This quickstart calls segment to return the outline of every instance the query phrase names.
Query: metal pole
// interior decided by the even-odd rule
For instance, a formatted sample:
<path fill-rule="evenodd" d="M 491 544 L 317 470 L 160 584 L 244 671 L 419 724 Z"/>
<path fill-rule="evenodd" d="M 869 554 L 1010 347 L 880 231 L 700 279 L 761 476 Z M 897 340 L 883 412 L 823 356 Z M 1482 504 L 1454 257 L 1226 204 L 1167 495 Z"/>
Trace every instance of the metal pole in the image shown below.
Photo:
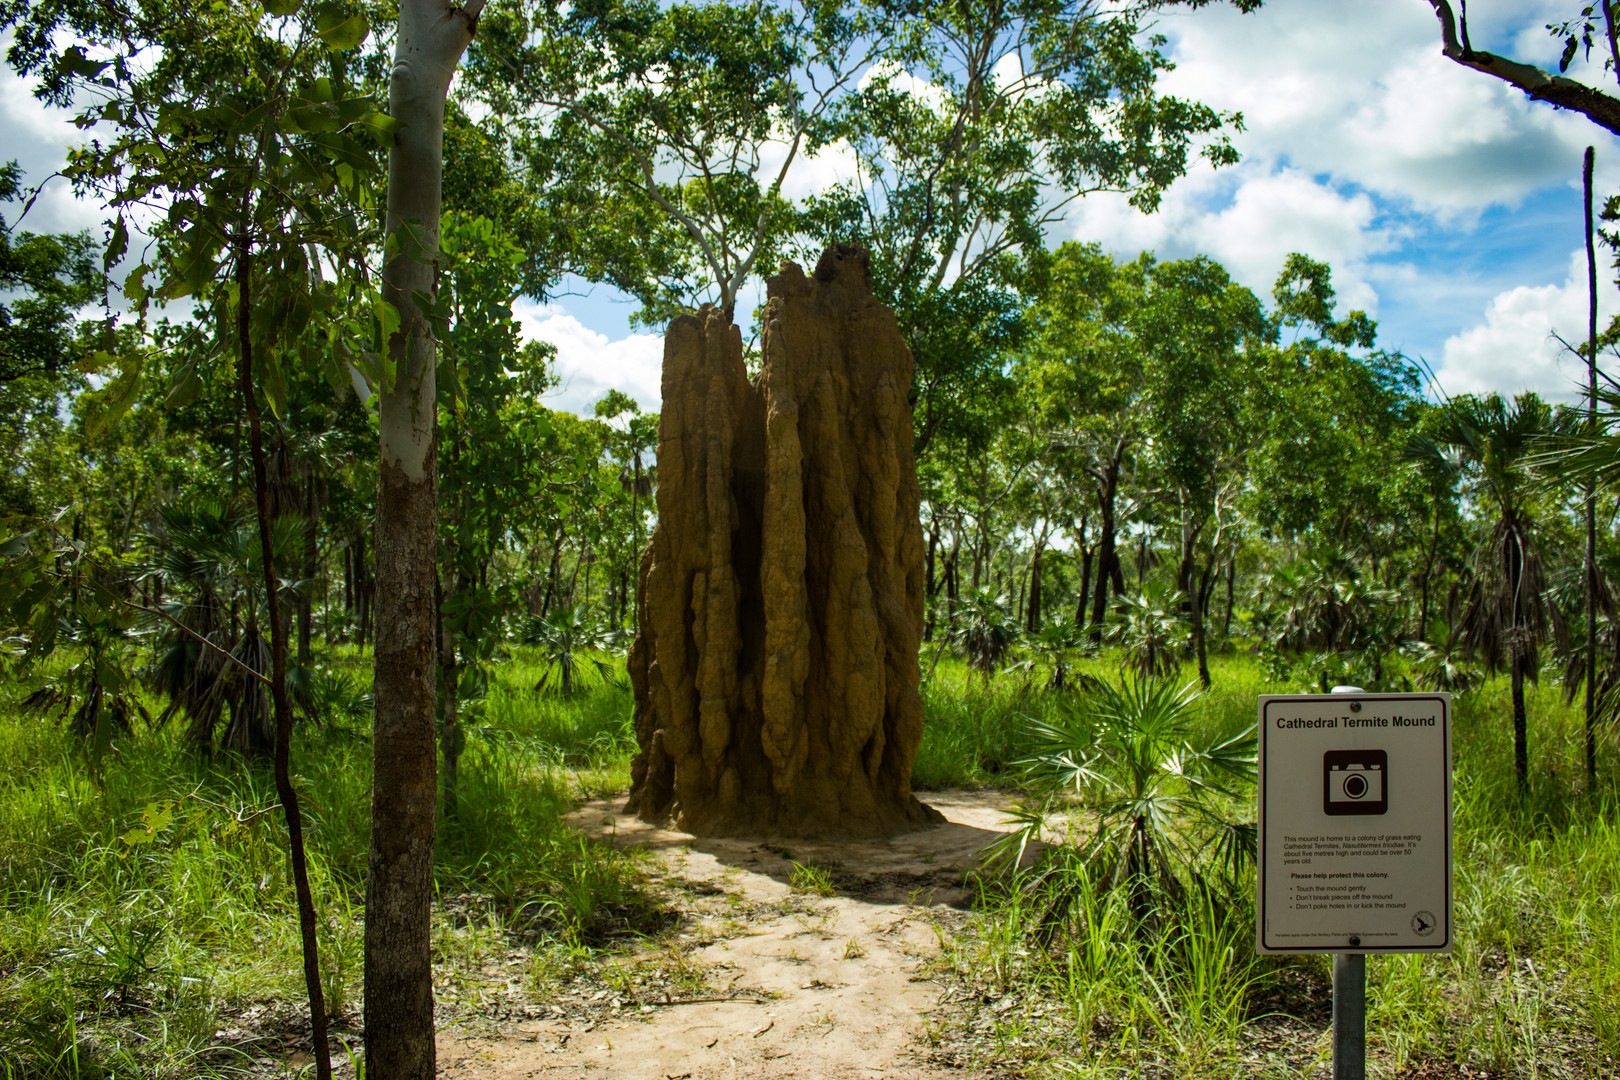
<path fill-rule="evenodd" d="M 1333 1080 L 1365 1080 L 1365 955 L 1336 952 L 1333 959 L 1332 1011 L 1333 1015 Z"/>
<path fill-rule="evenodd" d="M 1365 1080 L 1365 955 L 1358 953 L 1335 953 L 1333 960 L 1332 1007 L 1333 1029 L 1333 1080 Z M 1365 693 L 1360 687 L 1337 686 L 1332 689 L 1334 694 L 1354 694 Z M 1360 938 L 1353 936 L 1348 940 L 1351 947 L 1360 946 Z"/>

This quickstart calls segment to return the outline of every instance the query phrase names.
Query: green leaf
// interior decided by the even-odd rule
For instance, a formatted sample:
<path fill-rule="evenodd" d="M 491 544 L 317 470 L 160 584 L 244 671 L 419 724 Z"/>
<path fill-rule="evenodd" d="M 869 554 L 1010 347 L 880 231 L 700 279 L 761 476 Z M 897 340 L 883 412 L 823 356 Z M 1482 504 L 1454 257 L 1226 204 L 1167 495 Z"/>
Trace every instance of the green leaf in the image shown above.
<path fill-rule="evenodd" d="M 33 530 L 28 530 L 14 536 L 0 544 L 0 556 L 12 558 L 26 551 L 32 538 L 35 534 Z"/>
<path fill-rule="evenodd" d="M 123 689 L 127 679 L 115 664 L 103 658 L 98 658 L 95 663 L 94 677 L 96 682 L 103 690 L 109 694 L 115 695 Z"/>
<path fill-rule="evenodd" d="M 285 377 L 281 367 L 279 350 L 270 350 L 263 358 L 259 367 L 261 384 L 269 407 L 278 420 L 285 416 L 287 408 L 287 387 Z"/>
<path fill-rule="evenodd" d="M 149 291 L 144 281 L 146 274 L 150 272 L 151 267 L 143 263 L 128 275 L 122 290 L 126 299 L 136 306 L 143 306 L 148 295 Z"/>
<path fill-rule="evenodd" d="M 139 393 L 141 380 L 141 365 L 136 361 L 110 383 L 101 394 L 97 395 L 86 418 L 86 432 L 92 438 L 97 438 L 109 431 L 132 405 Z"/>
<path fill-rule="evenodd" d="M 402 324 L 401 314 L 394 304 L 385 300 L 379 299 L 374 303 L 374 314 L 377 321 L 378 339 L 381 350 L 386 352 L 393 337 L 399 330 Z"/>
<path fill-rule="evenodd" d="M 301 0 L 265 0 L 264 7 L 267 14 L 273 16 L 284 16 L 294 14 L 301 5 Z"/>
<path fill-rule="evenodd" d="M 312 140 L 333 161 L 363 172 L 380 171 L 380 161 L 374 149 L 341 132 L 315 134 Z"/>
<path fill-rule="evenodd" d="M 61 57 L 61 67 L 71 75 L 83 78 L 94 78 L 98 76 L 110 66 L 108 63 L 91 61 L 80 46 L 72 46 Z"/>
<path fill-rule="evenodd" d="M 112 715 L 112 703 L 103 699 L 96 712 L 91 755 L 92 766 L 98 766 L 110 748 L 113 734 Z"/>
<path fill-rule="evenodd" d="M 31 614 L 51 595 L 55 586 L 54 582 L 48 578 L 34 582 L 22 590 L 12 607 L 12 616 L 19 623 L 29 622 Z M 51 625 L 55 625 L 55 618 L 50 618 Z"/>
<path fill-rule="evenodd" d="M 403 123 L 395 118 L 381 111 L 374 110 L 360 118 L 358 122 L 363 125 L 373 128 L 383 133 L 391 135 L 397 132 L 403 128 Z"/>
<path fill-rule="evenodd" d="M 357 12 L 348 12 L 334 5 L 325 5 L 316 14 L 317 32 L 328 48 L 334 51 L 348 51 L 357 47 L 368 37 L 370 26 L 363 13 Z"/>
<path fill-rule="evenodd" d="M 129 234 L 124 220 L 121 214 L 116 218 L 110 233 L 104 257 L 104 270 L 109 271 L 123 257 L 128 247 Z"/>
<path fill-rule="evenodd" d="M 202 384 L 194 365 L 185 365 L 176 375 L 165 398 L 165 406 L 169 408 L 180 408 L 196 400 L 202 389 Z"/>

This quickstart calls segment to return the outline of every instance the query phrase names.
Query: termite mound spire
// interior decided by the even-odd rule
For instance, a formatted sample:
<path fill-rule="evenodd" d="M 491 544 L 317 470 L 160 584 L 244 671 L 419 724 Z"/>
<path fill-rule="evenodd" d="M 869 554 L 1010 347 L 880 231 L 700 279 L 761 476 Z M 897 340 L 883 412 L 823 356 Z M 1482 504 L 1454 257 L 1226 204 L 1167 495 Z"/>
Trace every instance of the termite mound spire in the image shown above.
<path fill-rule="evenodd" d="M 638 633 L 629 655 L 638 745 L 627 812 L 703 835 L 772 835 L 819 838 L 890 835 L 944 820 L 914 797 L 909 778 L 924 726 L 918 655 L 924 612 L 922 540 L 908 392 L 914 364 L 892 311 L 871 297 L 866 253 L 856 246 L 829 247 L 811 277 L 789 262 L 767 283 L 760 372 L 748 380 L 738 328 L 712 305 L 673 321 L 666 334 L 656 497 L 659 520 L 642 558 Z"/>

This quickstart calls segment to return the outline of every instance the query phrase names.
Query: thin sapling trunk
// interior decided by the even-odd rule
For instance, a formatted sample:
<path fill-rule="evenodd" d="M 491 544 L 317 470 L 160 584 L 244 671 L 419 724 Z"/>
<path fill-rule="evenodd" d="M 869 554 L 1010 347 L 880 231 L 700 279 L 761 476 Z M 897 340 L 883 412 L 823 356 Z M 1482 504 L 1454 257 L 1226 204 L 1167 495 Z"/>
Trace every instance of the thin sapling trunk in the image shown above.
<path fill-rule="evenodd" d="M 286 686 L 286 632 L 281 618 L 278 584 L 274 563 L 266 469 L 259 416 L 253 387 L 250 306 L 252 279 L 249 241 L 245 237 L 238 241 L 235 270 L 238 293 L 239 383 L 248 423 L 267 612 L 271 638 L 271 690 L 276 729 L 274 763 L 275 782 L 286 820 L 300 926 L 305 980 L 308 997 L 318 1080 L 330 1080 L 331 1070 L 324 999 L 321 984 L 314 908 L 310 886 L 298 798 L 290 778 L 290 749 L 292 717 Z"/>

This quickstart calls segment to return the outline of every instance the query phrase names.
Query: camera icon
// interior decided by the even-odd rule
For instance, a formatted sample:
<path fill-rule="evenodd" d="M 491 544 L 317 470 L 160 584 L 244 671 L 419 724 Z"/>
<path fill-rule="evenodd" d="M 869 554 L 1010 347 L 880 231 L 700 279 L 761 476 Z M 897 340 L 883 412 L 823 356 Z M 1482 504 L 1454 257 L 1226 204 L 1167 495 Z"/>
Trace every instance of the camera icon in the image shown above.
<path fill-rule="evenodd" d="M 1324 812 L 1329 815 L 1381 815 L 1387 812 L 1387 753 L 1381 750 L 1356 750 L 1352 751 L 1327 751 L 1323 756 L 1324 794 Z"/>

